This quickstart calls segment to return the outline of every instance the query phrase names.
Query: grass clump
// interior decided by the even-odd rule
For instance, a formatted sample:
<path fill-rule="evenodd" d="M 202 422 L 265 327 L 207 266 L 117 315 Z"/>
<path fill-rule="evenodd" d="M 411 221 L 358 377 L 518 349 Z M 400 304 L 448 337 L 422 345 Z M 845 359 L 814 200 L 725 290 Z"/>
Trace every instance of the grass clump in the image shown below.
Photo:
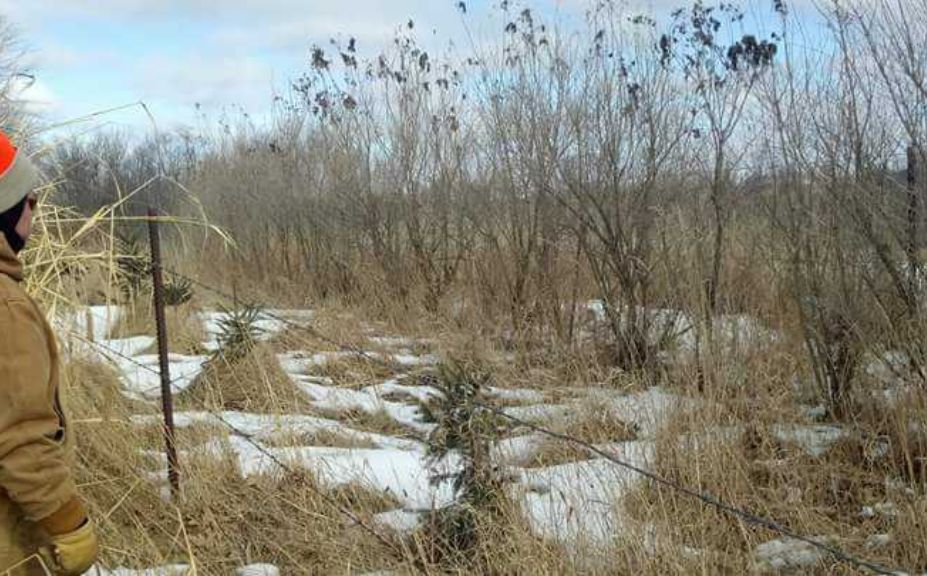
<path fill-rule="evenodd" d="M 330 409 L 321 409 L 313 406 L 312 413 L 320 417 L 340 421 L 354 429 L 362 431 L 390 436 L 419 439 L 422 434 L 417 430 L 399 422 L 384 409 L 380 409 L 373 411 L 368 411 L 357 408 L 344 410 Z"/>
<path fill-rule="evenodd" d="M 312 369 L 312 375 L 331 379 L 338 385 L 343 387 L 358 388 L 378 383 L 394 375 L 399 371 L 397 366 L 376 356 L 369 358 L 359 354 L 351 354 L 330 359 Z"/>
<path fill-rule="evenodd" d="M 353 449 L 374 449 L 378 447 L 372 440 L 332 429 L 321 429 L 316 431 L 305 433 L 293 433 L 285 431 L 262 441 L 264 445 L 272 447 L 323 447 Z"/>
<path fill-rule="evenodd" d="M 219 345 L 191 386 L 178 397 L 181 407 L 204 407 L 217 410 L 230 410 L 272 413 L 295 413 L 303 411 L 308 405 L 289 376 L 281 367 L 271 347 L 258 341 L 261 331 L 257 324 L 261 315 L 260 308 L 249 307 L 235 311 L 227 311 L 220 323 Z"/>
<path fill-rule="evenodd" d="M 809 424 L 782 424 L 785 414 L 799 411 L 780 400 L 778 407 L 720 424 L 719 414 L 703 411 L 676 415 L 673 427 L 658 434 L 655 471 L 671 480 L 716 496 L 725 502 L 778 522 L 801 534 L 814 536 L 858 557 L 887 566 L 901 566 L 921 572 L 927 565 L 927 556 L 918 541 L 926 535 L 916 519 L 927 505 L 922 478 L 906 473 L 904 462 L 917 462 L 924 439 L 909 427 L 897 428 L 897 407 L 870 408 L 862 412 L 854 423 L 829 425 L 842 433 L 828 441 L 812 443 L 780 432 L 784 429 L 814 430 Z M 666 549 L 699 549 L 703 569 L 712 572 L 752 571 L 756 547 L 780 536 L 763 528 L 745 524 L 737 518 L 668 489 L 644 483 L 628 501 L 631 515 L 640 526 L 653 525 Z M 826 555 L 824 562 L 802 568 L 809 574 L 831 574 Z M 646 571 L 658 571 L 665 567 L 666 559 L 652 558 Z M 916 400 L 908 398 L 910 413 L 923 415 Z M 887 535 L 884 542 L 874 547 L 873 535 Z M 754 400 L 772 402 L 769 396 Z"/>
<path fill-rule="evenodd" d="M 281 368 L 275 354 L 264 344 L 258 344 L 249 352 L 229 358 L 216 354 L 205 364 L 203 370 L 189 387 L 177 397 L 180 406 L 186 409 L 205 408 L 213 410 L 228 410 L 280 414 L 301 413 L 309 409 L 309 404 L 286 372 Z"/>
<path fill-rule="evenodd" d="M 67 397 L 69 413 L 72 419 L 96 419 L 107 420 L 127 418 L 129 414 L 146 410 L 146 405 L 127 399 L 122 390 L 121 377 L 117 370 L 108 363 L 82 356 L 72 356 L 63 363 L 61 374 L 64 388 L 68 391 Z"/>
<path fill-rule="evenodd" d="M 608 402 L 589 399 L 581 402 L 574 413 L 569 416 L 563 424 L 554 424 L 554 431 L 593 444 L 616 443 L 637 440 L 640 426 L 634 423 L 628 423 L 618 416 Z"/>
<path fill-rule="evenodd" d="M 578 404 L 573 412 L 562 419 L 554 419 L 549 428 L 554 432 L 594 445 L 612 444 L 638 440 L 639 427 L 633 423 L 627 423 L 616 415 L 613 408 L 605 401 L 586 399 Z M 522 466 L 529 468 L 536 468 L 553 466 L 592 459 L 596 457 L 589 449 L 575 443 L 545 436 L 543 440 L 527 458 L 523 459 Z"/>

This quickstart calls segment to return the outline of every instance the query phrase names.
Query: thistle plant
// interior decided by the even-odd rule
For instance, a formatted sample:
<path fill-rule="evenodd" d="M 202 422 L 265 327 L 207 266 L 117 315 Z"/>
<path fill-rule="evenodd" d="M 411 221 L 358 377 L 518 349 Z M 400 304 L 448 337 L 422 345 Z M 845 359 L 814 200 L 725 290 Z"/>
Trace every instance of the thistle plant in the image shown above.
<path fill-rule="evenodd" d="M 178 306 L 190 302 L 194 295 L 193 283 L 189 278 L 177 277 L 172 279 L 164 285 L 164 301 L 167 306 Z"/>
<path fill-rule="evenodd" d="M 264 313 L 262 307 L 251 303 L 240 308 L 230 309 L 219 306 L 223 314 L 219 321 L 218 346 L 214 356 L 228 362 L 235 362 L 248 356 L 255 348 L 260 337 L 265 331 L 257 324 Z"/>

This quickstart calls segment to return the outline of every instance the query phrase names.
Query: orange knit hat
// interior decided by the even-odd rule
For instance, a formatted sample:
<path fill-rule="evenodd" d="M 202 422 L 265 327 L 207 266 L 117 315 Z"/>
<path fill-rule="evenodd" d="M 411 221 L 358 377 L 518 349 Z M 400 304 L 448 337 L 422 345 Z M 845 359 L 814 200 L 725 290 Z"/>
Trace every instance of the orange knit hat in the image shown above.
<path fill-rule="evenodd" d="M 0 131 L 0 215 L 19 203 L 35 186 L 38 181 L 38 174 L 34 166 L 27 156 L 19 151 L 4 133 Z"/>

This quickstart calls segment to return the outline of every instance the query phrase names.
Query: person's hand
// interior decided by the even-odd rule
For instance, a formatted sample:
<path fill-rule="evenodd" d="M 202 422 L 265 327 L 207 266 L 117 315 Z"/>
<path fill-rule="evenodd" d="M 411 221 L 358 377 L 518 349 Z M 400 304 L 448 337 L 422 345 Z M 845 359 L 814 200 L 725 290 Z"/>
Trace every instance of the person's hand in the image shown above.
<path fill-rule="evenodd" d="M 99 553 L 99 545 L 94 526 L 91 520 L 87 519 L 80 527 L 71 532 L 51 537 L 49 546 L 43 548 L 40 553 L 47 564 L 57 576 L 79 576 L 83 574 L 93 566 Z"/>

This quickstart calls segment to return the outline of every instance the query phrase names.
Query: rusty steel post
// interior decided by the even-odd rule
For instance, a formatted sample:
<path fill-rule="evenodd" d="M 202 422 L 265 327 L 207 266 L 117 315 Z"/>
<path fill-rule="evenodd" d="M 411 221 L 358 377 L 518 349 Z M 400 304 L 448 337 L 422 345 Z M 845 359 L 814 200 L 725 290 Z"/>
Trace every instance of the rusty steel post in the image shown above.
<path fill-rule="evenodd" d="M 163 411 L 165 440 L 168 463 L 168 474 L 172 497 L 176 499 L 179 494 L 179 464 L 176 447 L 173 408 L 173 400 L 169 364 L 168 338 L 165 315 L 160 241 L 156 211 L 151 207 L 148 212 L 149 231 L 151 255 L 154 307 L 156 318 L 158 351 L 161 382 L 162 407 Z"/>

